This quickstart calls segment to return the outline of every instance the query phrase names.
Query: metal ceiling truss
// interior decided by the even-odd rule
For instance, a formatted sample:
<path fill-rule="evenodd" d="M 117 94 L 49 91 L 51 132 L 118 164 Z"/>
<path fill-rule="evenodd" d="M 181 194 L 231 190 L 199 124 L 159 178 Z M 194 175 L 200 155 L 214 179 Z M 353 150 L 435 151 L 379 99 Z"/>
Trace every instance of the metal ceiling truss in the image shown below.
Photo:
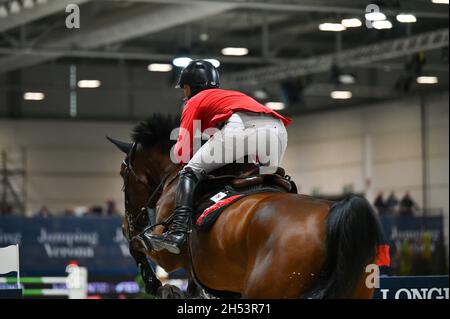
<path fill-rule="evenodd" d="M 61 35 L 53 37 L 52 40 L 44 42 L 42 45 L 49 49 L 57 49 L 51 53 L 44 56 L 35 55 L 31 56 L 27 54 L 23 55 L 15 55 L 4 57 L 0 59 L 0 72 L 5 72 L 42 63 L 48 60 L 58 58 L 63 56 L 57 51 L 63 49 L 67 50 L 78 49 L 87 50 L 112 44 L 149 34 L 159 32 L 166 29 L 215 15 L 229 10 L 235 7 L 231 4 L 217 4 L 206 6 L 198 4 L 196 5 L 188 4 L 190 5 L 168 6 L 164 6 L 158 9 L 148 8 L 145 10 L 139 7 L 127 9 L 94 21 L 92 25 L 78 30 L 65 30 Z"/>
<path fill-rule="evenodd" d="M 79 5 L 92 1 L 90 0 L 51 0 L 47 3 L 40 5 L 36 5 L 31 9 L 24 9 L 18 14 L 11 14 L 7 17 L 0 19 L 0 32 L 15 28 L 45 17 L 59 12 L 64 12 L 64 10 L 68 4 L 75 4 Z"/>
<path fill-rule="evenodd" d="M 421 51 L 425 51 L 442 48 L 448 46 L 449 40 L 449 30 L 447 28 L 393 40 L 348 50 L 344 50 L 338 53 L 328 54 L 316 57 L 284 63 L 280 65 L 264 67 L 236 73 L 223 77 L 223 83 L 231 87 L 250 85 L 256 85 L 260 83 L 278 81 L 305 75 L 329 71 L 332 66 L 336 64 L 342 67 L 349 66 L 357 66 L 410 55 Z"/>
<path fill-rule="evenodd" d="M 332 13 L 359 15 L 363 16 L 366 10 L 364 6 L 358 7 L 348 7 L 340 5 L 331 6 L 328 2 L 310 4 L 287 2 L 268 2 L 260 0 L 253 1 L 231 0 L 128 0 L 133 2 L 146 3 L 173 4 L 199 4 L 203 5 L 224 4 L 233 5 L 238 9 L 264 10 L 276 12 L 311 12 Z M 436 11 L 413 10 L 415 15 L 418 17 L 429 18 L 448 19 L 448 12 Z M 399 13 L 403 11 L 389 8 L 382 8 L 385 14 L 394 16 Z M 118 2 L 123 0 L 114 0 Z"/>

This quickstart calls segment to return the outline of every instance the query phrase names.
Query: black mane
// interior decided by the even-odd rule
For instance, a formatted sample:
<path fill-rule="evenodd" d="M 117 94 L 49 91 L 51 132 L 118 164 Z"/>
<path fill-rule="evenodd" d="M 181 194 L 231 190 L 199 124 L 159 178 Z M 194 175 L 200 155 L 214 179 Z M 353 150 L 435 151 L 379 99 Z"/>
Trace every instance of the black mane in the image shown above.
<path fill-rule="evenodd" d="M 135 126 L 133 130 L 131 135 L 133 142 L 138 143 L 142 145 L 147 148 L 157 145 L 161 146 L 165 150 L 170 150 L 171 146 L 177 141 L 173 140 L 170 140 L 170 134 L 174 128 L 179 127 L 180 123 L 180 118 L 177 116 L 158 114 L 154 114 L 148 118 L 144 121 Z"/>

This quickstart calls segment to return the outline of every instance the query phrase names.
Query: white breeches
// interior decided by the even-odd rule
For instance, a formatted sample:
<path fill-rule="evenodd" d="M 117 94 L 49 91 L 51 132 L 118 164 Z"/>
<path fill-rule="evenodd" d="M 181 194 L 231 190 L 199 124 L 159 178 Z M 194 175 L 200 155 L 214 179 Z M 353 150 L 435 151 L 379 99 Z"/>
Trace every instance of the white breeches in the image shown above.
<path fill-rule="evenodd" d="M 194 154 L 192 158 L 185 167 L 189 167 L 198 175 L 203 173 L 207 174 L 216 169 L 233 162 L 244 163 L 244 158 L 246 155 L 250 162 L 261 164 L 260 171 L 261 174 L 274 173 L 277 167 L 279 167 L 284 155 L 287 145 L 288 138 L 286 129 L 282 121 L 264 113 L 236 112 L 227 121 L 222 129 L 213 134 L 203 146 Z"/>

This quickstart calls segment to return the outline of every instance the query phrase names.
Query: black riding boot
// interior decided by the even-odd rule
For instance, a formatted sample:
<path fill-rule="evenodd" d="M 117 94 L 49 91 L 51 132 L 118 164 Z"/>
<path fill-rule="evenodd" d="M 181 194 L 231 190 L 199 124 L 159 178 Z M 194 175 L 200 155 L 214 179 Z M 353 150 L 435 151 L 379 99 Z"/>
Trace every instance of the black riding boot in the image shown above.
<path fill-rule="evenodd" d="M 163 250 L 165 249 L 174 254 L 179 254 L 181 248 L 185 242 L 187 237 L 187 233 L 189 229 L 189 222 L 190 218 L 193 213 L 193 205 L 194 189 L 197 182 L 197 178 L 193 171 L 189 169 L 181 171 L 177 189 L 176 202 L 172 226 L 170 230 L 160 235 L 154 235 L 150 233 L 144 233 L 144 238 L 150 242 L 152 248 L 157 251 Z"/>

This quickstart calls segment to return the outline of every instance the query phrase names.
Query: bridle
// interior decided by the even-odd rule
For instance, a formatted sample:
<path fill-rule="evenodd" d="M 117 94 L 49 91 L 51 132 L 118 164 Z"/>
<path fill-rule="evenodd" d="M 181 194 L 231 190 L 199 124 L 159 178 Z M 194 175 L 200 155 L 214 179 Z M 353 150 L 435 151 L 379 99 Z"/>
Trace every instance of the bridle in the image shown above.
<path fill-rule="evenodd" d="M 177 178 L 178 174 L 175 174 L 170 180 L 169 178 L 179 167 L 175 166 L 172 170 L 165 174 L 155 189 L 153 191 L 151 186 L 134 171 L 132 164 L 132 159 L 137 147 L 137 143 L 133 143 L 129 153 L 123 162 L 124 168 L 123 178 L 124 182 L 122 189 L 125 195 L 125 206 L 128 202 L 128 195 L 127 190 L 130 172 L 139 183 L 144 185 L 150 194 L 144 205 L 137 214 L 133 214 L 129 212 L 125 212 L 125 216 L 127 220 L 127 230 L 122 229 L 123 233 L 129 244 L 129 250 L 131 255 L 134 259 L 144 282 L 146 292 L 155 295 L 158 288 L 162 285 L 151 267 L 145 254 L 134 245 L 133 237 L 134 230 L 138 229 L 143 232 L 163 224 L 166 228 L 171 223 L 172 215 L 168 218 L 160 223 L 156 223 L 156 201 L 161 195 L 165 185 L 171 183 Z M 148 226 L 149 222 L 152 225 Z"/>
<path fill-rule="evenodd" d="M 178 167 L 176 167 L 165 174 L 154 190 L 152 188 L 149 183 L 140 177 L 133 168 L 132 164 L 132 160 L 137 147 L 137 143 L 133 143 L 130 152 L 123 162 L 124 167 L 124 174 L 123 176 L 124 182 L 122 190 L 123 190 L 125 197 L 125 206 L 129 202 L 127 190 L 130 172 L 139 183 L 143 184 L 150 194 L 144 205 L 138 213 L 126 212 L 125 217 L 126 216 L 128 226 L 126 232 L 124 229 L 124 235 L 129 243 L 132 240 L 134 231 L 137 230 L 143 231 L 154 228 L 159 225 L 163 225 L 167 226 L 171 222 L 172 216 L 161 222 L 156 223 L 156 203 L 159 198 L 166 183 L 169 184 L 176 179 L 177 175 L 173 176 L 168 182 L 169 178 Z"/>

